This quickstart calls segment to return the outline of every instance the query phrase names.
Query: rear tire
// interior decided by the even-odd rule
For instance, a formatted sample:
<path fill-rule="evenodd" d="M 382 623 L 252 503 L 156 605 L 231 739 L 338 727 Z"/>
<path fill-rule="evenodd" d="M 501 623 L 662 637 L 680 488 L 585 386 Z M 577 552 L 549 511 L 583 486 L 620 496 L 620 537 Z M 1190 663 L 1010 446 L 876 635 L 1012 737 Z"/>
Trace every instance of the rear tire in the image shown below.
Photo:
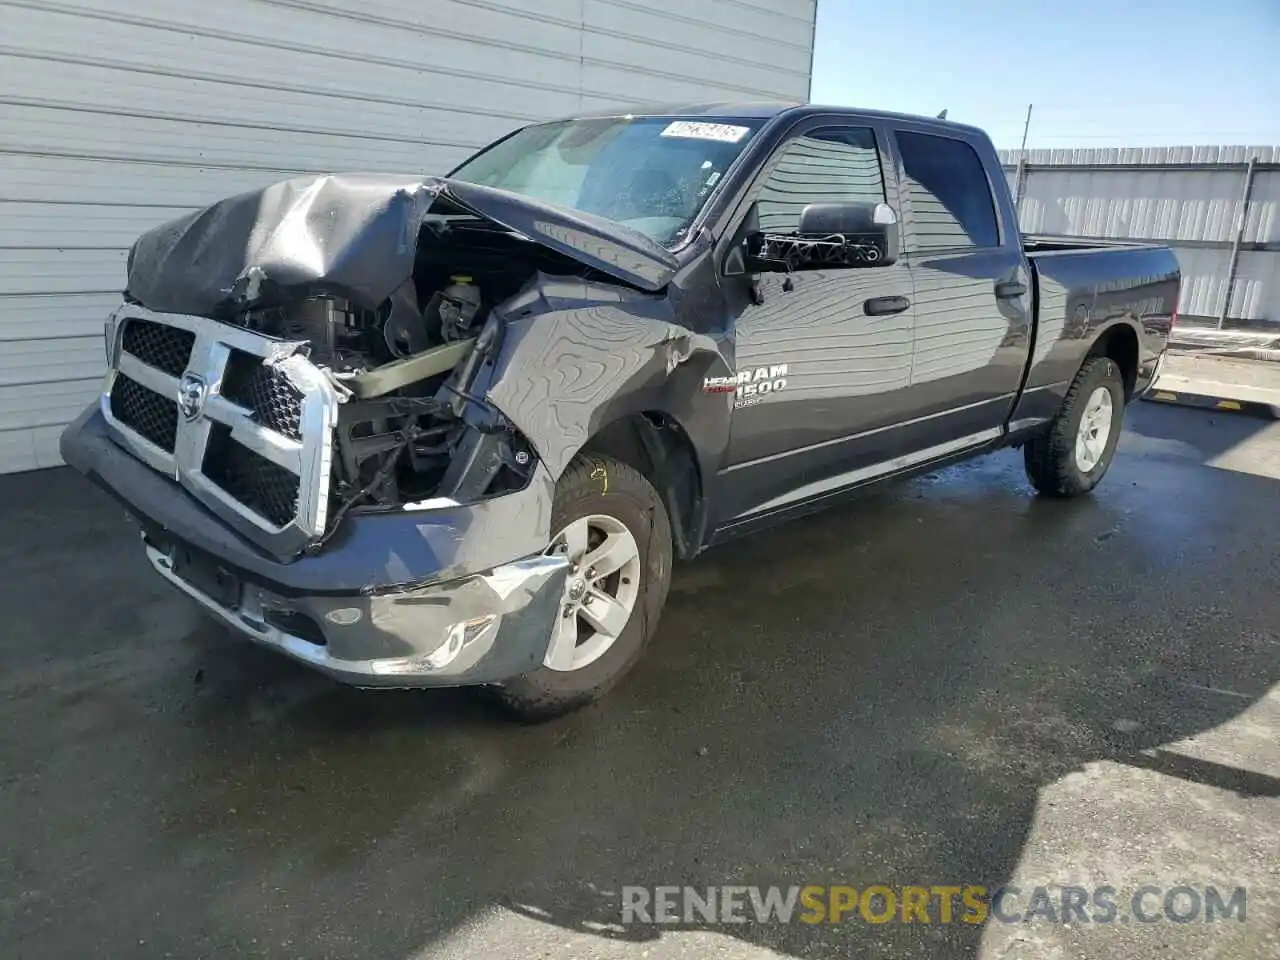
<path fill-rule="evenodd" d="M 1119 439 L 1125 404 L 1125 387 L 1122 375 L 1114 361 L 1106 357 L 1094 357 L 1086 360 L 1071 385 L 1061 408 L 1047 432 L 1024 445 L 1024 459 L 1027 475 L 1035 489 L 1042 494 L 1057 497 L 1077 496 L 1092 490 L 1105 474 L 1111 463 Z"/>
<path fill-rule="evenodd" d="M 606 576 L 578 581 L 588 589 L 581 601 L 572 589 L 577 574 L 587 575 L 589 564 L 576 564 L 560 612 L 562 620 L 553 625 L 552 648 L 544 665 L 497 688 L 497 698 L 509 713 L 524 721 L 541 721 L 565 714 L 605 695 L 637 661 L 657 626 L 670 584 L 673 547 L 669 518 L 660 497 L 646 478 L 630 465 L 609 457 L 592 455 L 576 457 L 557 484 L 552 513 L 552 551 L 570 554 L 567 531 L 577 531 L 573 562 L 582 557 L 581 540 L 585 528 L 591 537 L 586 556 L 600 556 L 606 539 L 619 545 L 620 550 L 607 565 L 624 564 Z M 623 625 L 614 632 L 594 630 L 590 621 L 600 621 L 600 608 L 618 614 L 611 602 L 631 607 Z M 571 634 L 566 655 L 563 630 Z"/>

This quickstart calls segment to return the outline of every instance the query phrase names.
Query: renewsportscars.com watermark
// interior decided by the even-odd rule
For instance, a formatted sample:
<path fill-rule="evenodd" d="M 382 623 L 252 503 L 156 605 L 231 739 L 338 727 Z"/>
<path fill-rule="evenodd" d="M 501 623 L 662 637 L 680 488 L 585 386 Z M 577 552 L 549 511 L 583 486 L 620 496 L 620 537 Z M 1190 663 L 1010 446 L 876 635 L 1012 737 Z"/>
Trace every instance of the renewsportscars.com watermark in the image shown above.
<path fill-rule="evenodd" d="M 623 924 L 794 923 L 818 924 L 843 922 L 948 924 L 1019 923 L 1174 923 L 1247 921 L 1247 888 L 1139 886 L 1127 891 L 1108 886 L 1047 885 L 1026 889 L 1011 885 L 993 888 L 977 885 L 885 886 L 810 885 L 785 887 L 773 886 L 622 886 L 621 919 Z"/>

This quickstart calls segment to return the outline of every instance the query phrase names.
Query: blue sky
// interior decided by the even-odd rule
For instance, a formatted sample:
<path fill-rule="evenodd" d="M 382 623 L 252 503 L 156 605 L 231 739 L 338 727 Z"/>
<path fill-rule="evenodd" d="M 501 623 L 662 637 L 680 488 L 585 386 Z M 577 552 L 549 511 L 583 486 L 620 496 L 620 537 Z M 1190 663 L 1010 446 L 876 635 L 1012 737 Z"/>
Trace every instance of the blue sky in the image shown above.
<path fill-rule="evenodd" d="M 1019 146 L 1027 104 L 1033 104 L 1028 147 L 1206 144 L 1280 144 L 1280 0 L 818 0 L 812 101 L 934 115 L 946 107 L 948 118 L 985 127 L 1000 148 Z"/>

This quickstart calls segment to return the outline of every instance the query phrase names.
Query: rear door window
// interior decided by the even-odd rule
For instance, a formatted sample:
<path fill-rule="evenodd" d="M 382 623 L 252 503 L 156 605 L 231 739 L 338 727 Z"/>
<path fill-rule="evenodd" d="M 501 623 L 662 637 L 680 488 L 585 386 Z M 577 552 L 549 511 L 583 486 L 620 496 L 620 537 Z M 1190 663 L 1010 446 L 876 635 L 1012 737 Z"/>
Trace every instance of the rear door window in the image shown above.
<path fill-rule="evenodd" d="M 960 140 L 925 134 L 898 131 L 895 135 L 903 162 L 905 177 L 903 185 L 911 207 L 912 221 L 907 242 L 909 252 L 971 247 L 998 247 L 1000 240 L 993 200 L 987 177 L 980 158 L 970 145 Z"/>

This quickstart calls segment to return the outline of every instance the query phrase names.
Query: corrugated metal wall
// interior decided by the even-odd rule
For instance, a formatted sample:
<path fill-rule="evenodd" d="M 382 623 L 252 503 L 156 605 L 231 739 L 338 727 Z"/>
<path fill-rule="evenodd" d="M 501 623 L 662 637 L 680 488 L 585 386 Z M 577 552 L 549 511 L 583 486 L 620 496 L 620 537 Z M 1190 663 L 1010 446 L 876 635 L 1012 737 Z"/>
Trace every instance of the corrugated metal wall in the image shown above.
<path fill-rule="evenodd" d="M 1224 329 L 1280 331 L 1280 146 L 1231 146 L 1223 147 L 1050 150 L 1028 150 L 1021 171 L 1020 218 L 1024 232 L 1089 237 L 1164 241 L 1175 247 L 1184 276 L 1180 307 L 1181 323 L 1215 326 L 1225 310 Z M 1018 151 L 1004 151 L 1001 156 L 1011 183 L 1017 188 L 1021 156 Z M 1256 161 L 1247 206 L 1242 203 L 1250 158 Z"/>
<path fill-rule="evenodd" d="M 56 464 L 59 429 L 93 398 L 102 371 L 101 322 L 118 300 L 127 248 L 141 230 L 218 198 L 299 173 L 333 170 L 441 173 L 479 146 L 530 120 L 625 102 L 722 99 L 807 99 L 816 0 L 347 0 L 150 0 L 126 5 L 113 0 L 0 0 L 0 342 L 0 473 Z"/>

